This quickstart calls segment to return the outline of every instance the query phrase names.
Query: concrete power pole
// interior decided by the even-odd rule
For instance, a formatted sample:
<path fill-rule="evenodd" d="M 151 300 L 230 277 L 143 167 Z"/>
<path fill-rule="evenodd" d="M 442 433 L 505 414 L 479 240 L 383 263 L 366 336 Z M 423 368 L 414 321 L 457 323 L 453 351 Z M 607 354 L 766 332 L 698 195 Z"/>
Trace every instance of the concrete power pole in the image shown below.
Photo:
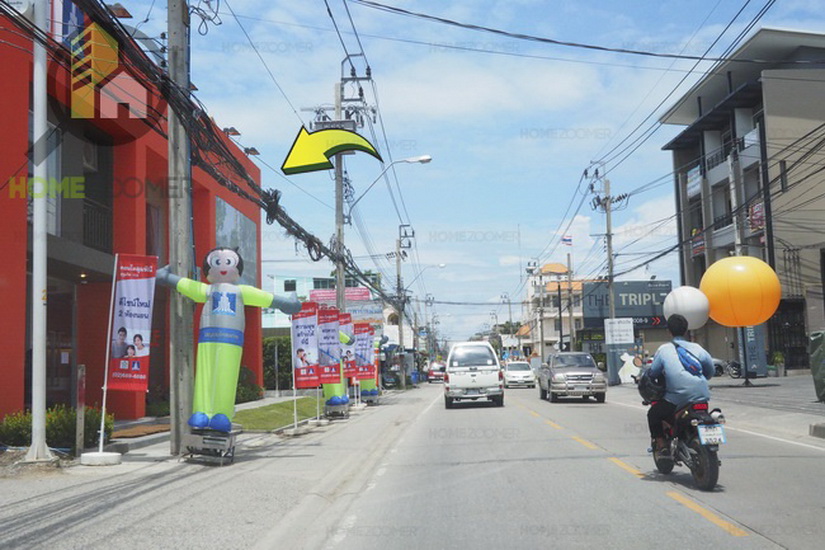
<path fill-rule="evenodd" d="M 567 253 L 568 277 L 569 301 L 569 324 L 570 344 L 569 351 L 574 351 L 574 346 L 576 331 L 574 321 L 574 296 L 572 272 L 572 257 L 571 253 Z"/>
<path fill-rule="evenodd" d="M 545 360 L 544 353 L 544 286 L 541 266 L 537 266 L 538 272 L 540 292 L 539 309 L 539 335 L 540 333 L 539 352 L 541 361 Z"/>
<path fill-rule="evenodd" d="M 185 276 L 191 276 L 193 269 L 191 223 L 191 176 L 189 135 L 178 114 L 169 106 L 168 136 L 169 163 L 168 174 L 169 200 L 169 261 L 172 272 Z M 170 345 L 170 402 L 171 426 L 170 449 L 173 456 L 181 453 L 181 441 L 186 429 L 186 423 L 192 410 L 193 372 L 193 339 L 192 324 L 194 317 L 194 307 L 191 301 L 176 292 L 171 292 L 169 337 Z M 189 16 L 187 2 L 183 0 L 168 0 L 168 54 L 170 79 L 189 96 Z"/>
<path fill-rule="evenodd" d="M 32 317 L 31 321 L 32 363 L 32 423 L 31 444 L 26 456 L 27 461 L 47 461 L 53 458 L 46 441 L 46 376 L 47 330 L 47 211 L 46 185 L 47 177 L 46 147 L 48 127 L 47 118 L 47 58 L 46 45 L 36 38 L 33 42 L 33 79 L 32 83 L 34 163 L 32 185 L 32 262 L 31 299 Z M 49 2 L 40 0 L 34 4 L 34 23 L 37 28 L 45 33 L 48 19 L 47 13 Z"/>
<path fill-rule="evenodd" d="M 345 268 L 343 260 L 344 244 L 344 211 L 343 213 L 344 199 L 343 168 L 343 155 L 340 153 L 335 155 L 335 185 L 336 251 L 339 255 L 336 265 L 336 305 L 340 313 L 344 313 L 346 309 L 345 294 Z M 342 113 L 342 83 L 338 82 L 335 87 L 335 120 L 340 122 Z"/>
<path fill-rule="evenodd" d="M 396 242 L 397 293 L 397 304 L 399 339 L 399 345 L 401 362 L 400 369 L 401 387 L 406 390 L 406 377 L 404 349 L 404 312 L 405 298 L 403 290 L 401 272 L 401 239 L 400 235 Z"/>
<path fill-rule="evenodd" d="M 602 204 L 605 210 L 606 218 L 606 236 L 608 276 L 608 289 L 609 319 L 615 319 L 615 304 L 613 292 L 613 274 L 614 268 L 613 259 L 612 236 L 612 198 L 610 194 L 610 181 L 605 178 L 605 198 Z"/>

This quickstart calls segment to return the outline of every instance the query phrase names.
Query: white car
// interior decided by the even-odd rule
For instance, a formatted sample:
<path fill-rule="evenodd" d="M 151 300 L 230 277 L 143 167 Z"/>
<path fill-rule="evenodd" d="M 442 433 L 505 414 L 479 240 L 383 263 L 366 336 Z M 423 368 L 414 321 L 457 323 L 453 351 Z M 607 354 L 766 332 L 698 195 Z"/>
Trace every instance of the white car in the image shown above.
<path fill-rule="evenodd" d="M 494 349 L 488 342 L 480 341 L 454 343 L 449 353 L 444 381 L 444 391 L 445 405 L 447 409 L 453 408 L 454 403 L 464 400 L 476 401 L 480 399 L 492 401 L 496 406 L 504 406 L 503 373 Z"/>
<path fill-rule="evenodd" d="M 529 363 L 525 362 L 510 362 L 505 365 L 504 370 L 504 387 L 507 388 L 515 386 L 521 386 L 534 388 L 536 384 L 536 377 Z"/>

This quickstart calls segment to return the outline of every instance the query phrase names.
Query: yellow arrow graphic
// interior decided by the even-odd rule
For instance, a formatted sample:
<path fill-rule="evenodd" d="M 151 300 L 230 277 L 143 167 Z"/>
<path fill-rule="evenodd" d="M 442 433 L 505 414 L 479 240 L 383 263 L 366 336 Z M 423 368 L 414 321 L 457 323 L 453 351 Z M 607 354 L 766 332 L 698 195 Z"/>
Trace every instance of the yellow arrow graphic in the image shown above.
<path fill-rule="evenodd" d="M 313 171 L 330 169 L 334 165 L 328 160 L 331 156 L 346 151 L 363 151 L 382 161 L 381 156 L 368 141 L 356 133 L 348 130 L 338 129 L 325 129 L 310 133 L 302 127 L 291 148 L 282 166 L 283 173 L 288 175 Z"/>

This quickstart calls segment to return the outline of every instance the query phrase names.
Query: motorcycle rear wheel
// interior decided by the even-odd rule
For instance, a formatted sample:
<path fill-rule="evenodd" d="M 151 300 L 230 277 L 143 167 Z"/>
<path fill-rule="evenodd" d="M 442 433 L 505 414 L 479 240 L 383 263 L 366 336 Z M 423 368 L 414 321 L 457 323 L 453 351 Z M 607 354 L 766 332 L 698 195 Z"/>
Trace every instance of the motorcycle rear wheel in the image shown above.
<path fill-rule="evenodd" d="M 659 451 L 657 450 L 655 440 L 652 444 L 653 448 L 653 456 L 654 462 L 658 471 L 663 474 L 670 474 L 674 467 L 674 460 L 670 457 L 663 457 L 659 455 Z"/>
<path fill-rule="evenodd" d="M 717 453 L 702 445 L 697 437 L 692 439 L 689 444 L 693 460 L 689 466 L 695 482 L 698 488 L 703 491 L 710 491 L 714 489 L 718 481 L 719 471 L 719 463 Z"/>

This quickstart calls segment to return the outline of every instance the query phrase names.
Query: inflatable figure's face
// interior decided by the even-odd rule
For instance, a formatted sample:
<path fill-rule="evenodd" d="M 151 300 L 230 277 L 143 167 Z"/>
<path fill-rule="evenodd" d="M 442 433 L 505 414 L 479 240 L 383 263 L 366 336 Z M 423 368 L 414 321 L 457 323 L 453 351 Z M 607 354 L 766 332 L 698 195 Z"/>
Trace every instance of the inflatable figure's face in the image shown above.
<path fill-rule="evenodd" d="M 229 249 L 220 249 L 211 251 L 204 262 L 208 269 L 206 277 L 209 282 L 214 284 L 221 283 L 236 283 L 240 278 L 239 264 L 241 263 L 241 259 L 239 255 L 236 251 Z"/>

